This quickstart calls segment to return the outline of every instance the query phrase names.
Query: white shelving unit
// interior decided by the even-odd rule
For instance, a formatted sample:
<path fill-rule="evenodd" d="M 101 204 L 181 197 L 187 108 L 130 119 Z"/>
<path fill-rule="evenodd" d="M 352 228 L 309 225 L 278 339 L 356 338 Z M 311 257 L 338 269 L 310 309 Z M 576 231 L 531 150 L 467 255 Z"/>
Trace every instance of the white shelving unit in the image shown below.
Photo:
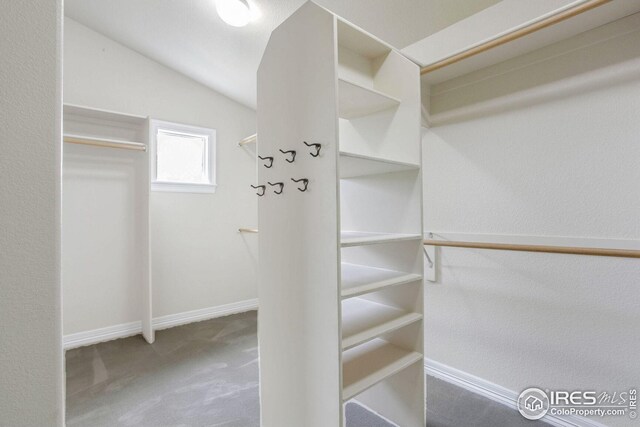
<path fill-rule="evenodd" d="M 375 339 L 343 353 L 343 399 L 348 400 L 355 397 L 378 383 L 418 362 L 423 363 L 423 353 L 407 350 L 382 339 Z"/>
<path fill-rule="evenodd" d="M 258 155 L 275 158 L 273 168 L 258 167 L 258 185 L 266 185 L 266 194 L 259 199 L 260 304 L 259 325 L 262 427 L 344 427 L 344 402 L 354 399 L 402 427 L 425 427 L 423 307 L 422 212 L 419 67 L 384 43 L 309 1 L 272 33 L 258 72 Z M 300 191 L 291 179 L 309 179 L 308 191 Z M 296 150 L 296 160 L 289 164 L 281 151 Z M 320 155 L 313 158 L 314 150 L 303 142 L 322 144 Z M 285 184 L 280 195 L 278 183 Z"/>
<path fill-rule="evenodd" d="M 380 290 L 388 287 L 406 284 L 420 280 L 422 276 L 419 274 L 409 273 L 391 270 L 360 265 L 351 264 L 343 262 L 341 266 L 341 277 L 342 281 L 341 292 L 342 298 L 345 299 Z"/>
<path fill-rule="evenodd" d="M 343 350 L 347 350 L 390 332 L 411 324 L 421 320 L 423 317 L 421 313 L 408 312 L 393 306 L 386 305 L 363 298 L 352 298 L 343 302 L 342 327 L 342 346 Z"/>
<path fill-rule="evenodd" d="M 338 79 L 339 101 L 339 117 L 346 119 L 351 119 L 365 116 L 382 111 L 400 106 L 400 100 L 373 89 L 362 86 L 344 79 Z"/>
<path fill-rule="evenodd" d="M 73 161 L 76 167 L 81 164 L 97 173 L 115 177 L 123 182 L 130 178 L 134 183 L 128 191 L 132 191 L 132 197 L 135 201 L 131 215 L 135 232 L 131 238 L 133 242 L 132 258 L 118 263 L 130 265 L 131 271 L 127 279 L 132 288 L 123 304 L 129 304 L 129 298 L 140 302 L 140 318 L 142 325 L 142 334 L 147 342 L 151 343 L 155 340 L 152 322 L 152 313 L 149 198 L 150 185 L 149 180 L 149 158 L 145 152 L 147 147 L 149 124 L 148 118 L 116 112 L 74 105 L 65 104 L 63 110 L 64 162 Z M 121 253 L 104 253 L 102 258 L 96 259 L 96 265 L 87 267 L 93 270 L 92 274 L 99 277 L 111 266 L 108 257 L 124 257 Z M 100 244 L 93 239 L 80 242 L 85 236 L 77 236 L 74 242 L 67 242 L 67 246 L 71 244 L 93 246 Z M 120 164 L 119 173 L 109 169 L 101 171 L 100 167 L 111 167 Z M 125 168 L 131 172 L 131 176 L 120 175 Z M 102 224 L 95 222 L 92 226 L 99 228 Z M 83 247 L 76 247 L 75 251 L 83 252 Z M 73 227 L 75 224 L 66 224 L 65 227 Z M 87 181 L 94 175 L 87 174 Z M 92 286 L 93 282 L 85 285 Z"/>
<path fill-rule="evenodd" d="M 340 152 L 340 178 L 351 178 L 361 176 L 371 175 L 402 171 L 415 170 L 420 168 L 420 164 L 401 162 L 384 159 L 358 154 L 344 152 Z"/>

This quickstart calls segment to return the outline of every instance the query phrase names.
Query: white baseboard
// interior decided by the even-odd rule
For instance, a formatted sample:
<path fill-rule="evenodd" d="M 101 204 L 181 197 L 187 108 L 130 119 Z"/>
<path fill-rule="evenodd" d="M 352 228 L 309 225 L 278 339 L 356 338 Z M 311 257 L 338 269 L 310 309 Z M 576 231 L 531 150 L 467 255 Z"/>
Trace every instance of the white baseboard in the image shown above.
<path fill-rule="evenodd" d="M 142 331 L 142 322 L 140 321 L 122 324 L 76 333 L 63 336 L 63 345 L 65 350 L 73 348 L 85 346 L 140 334 Z"/>
<path fill-rule="evenodd" d="M 517 412 L 517 402 L 519 394 L 506 388 L 470 374 L 456 369 L 430 359 L 425 358 L 425 367 L 427 375 L 440 379 L 491 400 L 504 405 Z M 605 425 L 584 417 L 574 416 L 559 416 L 547 414 L 541 420 L 556 427 L 606 427 Z"/>
<path fill-rule="evenodd" d="M 158 317 L 153 319 L 153 326 L 155 330 L 167 329 L 172 327 L 186 324 L 230 315 L 258 309 L 258 299 L 253 299 L 212 307 L 180 313 Z"/>
<path fill-rule="evenodd" d="M 258 299 L 252 299 L 233 303 L 169 315 L 154 318 L 152 322 L 154 330 L 160 330 L 186 324 L 230 315 L 258 309 Z M 65 350 L 99 343 L 125 337 L 136 335 L 142 333 L 142 325 L 141 321 L 127 323 L 66 335 L 63 338 L 63 346 Z"/>

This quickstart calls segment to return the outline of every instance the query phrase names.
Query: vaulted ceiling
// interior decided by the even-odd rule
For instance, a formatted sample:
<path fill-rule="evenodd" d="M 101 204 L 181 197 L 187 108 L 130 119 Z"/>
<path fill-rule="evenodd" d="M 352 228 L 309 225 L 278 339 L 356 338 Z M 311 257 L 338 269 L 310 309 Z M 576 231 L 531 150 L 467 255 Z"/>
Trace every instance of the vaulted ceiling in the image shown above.
<path fill-rule="evenodd" d="M 256 71 L 271 31 L 303 4 L 305 0 L 249 0 L 262 16 L 242 29 L 228 26 L 216 15 L 215 0 L 65 0 L 65 15 L 126 46 L 243 104 L 255 108 L 256 98 Z M 398 48 L 402 48 L 500 1 L 499 0 L 317 0 L 316 2 L 377 36 Z"/>

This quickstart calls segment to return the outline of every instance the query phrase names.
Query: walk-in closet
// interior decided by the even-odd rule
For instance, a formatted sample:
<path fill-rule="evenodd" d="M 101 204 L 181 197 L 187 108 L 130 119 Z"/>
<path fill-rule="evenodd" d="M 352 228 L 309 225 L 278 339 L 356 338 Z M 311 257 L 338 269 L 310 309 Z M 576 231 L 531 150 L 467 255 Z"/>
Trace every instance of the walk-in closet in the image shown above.
<path fill-rule="evenodd" d="M 37 0 L 4 4 L 0 19 L 0 326 L 0 427 L 201 427 L 632 427 L 638 424 L 639 351 L 640 194 L 640 0 L 281 0 Z"/>

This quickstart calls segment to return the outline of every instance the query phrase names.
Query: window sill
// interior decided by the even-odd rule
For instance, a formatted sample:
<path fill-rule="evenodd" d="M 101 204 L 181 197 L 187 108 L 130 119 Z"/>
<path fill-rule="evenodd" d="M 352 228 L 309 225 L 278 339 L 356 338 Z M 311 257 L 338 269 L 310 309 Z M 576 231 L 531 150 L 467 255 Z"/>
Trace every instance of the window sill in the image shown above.
<path fill-rule="evenodd" d="M 152 182 L 151 185 L 151 191 L 164 192 L 171 192 L 194 193 L 215 193 L 217 185 L 215 184 L 194 184 L 174 183 L 156 182 Z"/>

